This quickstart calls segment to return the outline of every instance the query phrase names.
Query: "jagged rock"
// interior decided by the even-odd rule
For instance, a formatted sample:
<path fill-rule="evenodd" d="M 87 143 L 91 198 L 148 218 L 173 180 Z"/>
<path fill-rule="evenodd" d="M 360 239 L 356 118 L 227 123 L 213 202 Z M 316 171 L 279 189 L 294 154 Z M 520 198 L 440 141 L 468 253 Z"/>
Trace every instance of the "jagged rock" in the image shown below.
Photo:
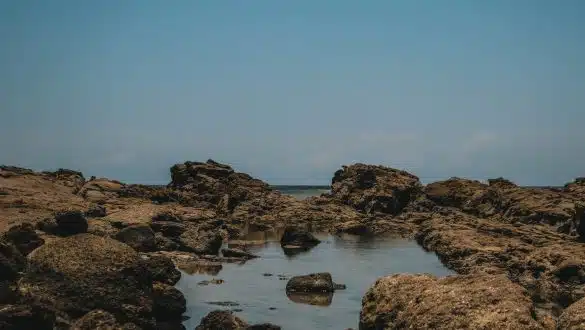
<path fill-rule="evenodd" d="M 127 227 L 119 231 L 114 237 L 116 239 L 122 242 L 127 244 L 133 248 L 137 251 L 146 252 L 154 251 L 156 248 L 155 235 L 152 229 L 148 225 L 144 224 L 135 224 Z"/>
<path fill-rule="evenodd" d="M 349 166 L 343 166 L 343 168 L 335 172 L 332 182 L 331 196 L 336 199 L 344 203 L 352 206 L 361 211 L 368 213 L 377 213 L 398 214 L 412 200 L 419 194 L 421 187 L 418 177 L 406 172 L 386 167 L 369 165 L 359 163 Z"/>
<path fill-rule="evenodd" d="M 106 209 L 103 205 L 96 204 L 89 206 L 89 208 L 85 213 L 86 216 L 89 217 L 99 218 L 108 216 L 107 215 Z"/>
<path fill-rule="evenodd" d="M 161 255 L 144 255 L 143 258 L 146 262 L 146 266 L 152 275 L 152 280 L 158 282 L 164 283 L 170 285 L 175 285 L 179 281 L 181 277 L 181 273 L 175 266 L 172 260 L 168 257 Z"/>
<path fill-rule="evenodd" d="M 139 327 L 132 323 L 127 323 L 122 325 L 117 322 L 115 317 L 110 313 L 103 310 L 93 310 L 74 322 L 71 327 L 71 330 L 92 330 L 96 329 L 105 330 L 140 330 Z"/>
<path fill-rule="evenodd" d="M 137 253 L 127 245 L 106 237 L 100 237 L 90 234 L 80 234 L 48 242 L 29 255 L 29 267 L 19 283 L 20 294 L 27 299 L 50 302 L 54 308 L 75 317 L 79 317 L 95 309 L 102 309 L 113 314 L 120 322 L 130 322 L 147 329 L 154 327 L 152 315 L 152 285 L 151 274 Z"/>
<path fill-rule="evenodd" d="M 286 286 L 286 292 L 300 292 L 305 293 L 309 292 L 314 293 L 321 293 L 334 292 L 336 288 L 340 288 L 345 286 L 340 286 L 334 283 L 330 273 L 317 273 L 313 274 L 292 277 L 288 282 Z"/>
<path fill-rule="evenodd" d="M 38 305 L 4 305 L 0 307 L 0 329 L 5 330 L 22 330 L 26 329 L 45 330 L 53 330 L 56 319 L 55 313 Z"/>
<path fill-rule="evenodd" d="M 180 319 L 182 314 L 186 311 L 186 301 L 182 293 L 177 289 L 170 285 L 158 282 L 153 283 L 154 310 L 155 319 L 164 321 Z"/>
<path fill-rule="evenodd" d="M 233 248 L 230 248 L 226 249 L 222 249 L 221 251 L 223 256 L 226 257 L 231 257 L 249 259 L 257 258 L 258 256 L 255 255 L 240 249 Z"/>
<path fill-rule="evenodd" d="M 500 188 L 501 189 L 514 188 L 519 187 L 511 181 L 501 177 L 498 178 L 492 179 L 488 179 L 488 185 L 494 187 Z"/>
<path fill-rule="evenodd" d="M 406 275 L 400 274 L 381 278 L 371 287 L 363 298 L 360 316 L 360 329 L 468 329 L 542 329 L 541 325 L 532 317 L 534 308 L 530 299 L 523 289 L 509 281 L 505 276 L 483 275 L 451 276 L 438 279 L 429 275 Z"/>
<path fill-rule="evenodd" d="M 217 255 L 222 245 L 223 241 L 223 237 L 219 233 L 215 232 L 204 232 L 202 233 L 195 230 L 189 229 L 182 234 L 179 238 L 180 250 L 200 254 L 208 254 Z"/>
<path fill-rule="evenodd" d="M 244 321 L 233 314 L 232 312 L 228 311 L 215 310 L 209 313 L 202 319 L 200 323 L 194 330 L 215 330 L 219 329 L 228 330 L 243 330 L 247 328 L 248 324 Z"/>
<path fill-rule="evenodd" d="M 58 234 L 65 236 L 78 234 L 87 232 L 88 227 L 88 223 L 82 212 L 73 210 L 71 211 L 64 211 L 58 212 L 55 216 L 55 220 L 57 227 L 56 229 Z"/>
<path fill-rule="evenodd" d="M 43 244 L 44 244 L 44 240 L 37 234 L 32 224 L 28 223 L 23 223 L 19 225 L 13 226 L 6 231 L 3 235 L 4 240 L 11 243 L 24 255 L 26 255 Z"/>

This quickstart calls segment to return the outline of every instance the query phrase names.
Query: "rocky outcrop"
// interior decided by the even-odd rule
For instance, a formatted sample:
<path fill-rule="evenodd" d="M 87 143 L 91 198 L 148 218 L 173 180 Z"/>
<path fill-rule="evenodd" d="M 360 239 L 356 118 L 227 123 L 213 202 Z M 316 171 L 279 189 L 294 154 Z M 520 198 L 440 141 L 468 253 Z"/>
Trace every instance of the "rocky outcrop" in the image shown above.
<path fill-rule="evenodd" d="M 378 279 L 363 298 L 360 316 L 360 329 L 403 329 L 407 328 L 418 329 L 543 329 L 534 317 L 534 310 L 531 300 L 521 287 L 510 282 L 505 276 L 483 275 L 453 276 L 438 279 L 429 275 L 395 275 Z"/>
<path fill-rule="evenodd" d="M 250 325 L 246 322 L 239 318 L 229 311 L 216 310 L 211 312 L 204 317 L 201 322 L 194 330 L 214 330 L 218 329 L 227 330 L 280 330 L 281 327 L 266 323 L 254 325 Z"/>
<path fill-rule="evenodd" d="M 4 240 L 13 244 L 23 255 L 27 255 L 35 249 L 44 244 L 44 240 L 37 234 L 32 224 L 28 223 L 22 223 L 24 224 L 17 225 L 10 228 L 2 235 Z"/>
<path fill-rule="evenodd" d="M 286 292 L 311 293 L 328 293 L 333 292 L 337 289 L 345 289 L 345 285 L 337 284 L 332 281 L 331 273 L 315 273 L 310 275 L 296 276 L 292 277 L 288 282 L 286 286 Z"/>
<path fill-rule="evenodd" d="M 267 184 L 246 174 L 234 171 L 230 166 L 218 163 L 209 159 L 206 163 L 198 162 L 186 162 L 182 164 L 176 164 L 171 169 L 171 182 L 168 187 L 192 194 L 191 199 L 206 202 L 211 205 L 216 206 L 221 213 L 226 214 L 231 213 L 238 204 L 244 201 L 260 197 L 265 194 L 270 192 L 271 190 Z"/>
<path fill-rule="evenodd" d="M 175 266 L 172 260 L 168 257 L 163 255 L 151 254 L 142 255 L 143 260 L 145 260 L 146 266 L 150 273 L 153 281 L 158 282 L 164 283 L 170 285 L 175 285 L 179 281 L 181 277 L 181 273 Z"/>
<path fill-rule="evenodd" d="M 88 313 L 79 319 L 74 322 L 71 327 L 71 330 L 93 330 L 97 329 L 112 330 L 140 330 L 139 327 L 132 323 L 126 323 L 122 325 L 118 323 L 115 317 L 110 313 L 103 310 L 95 310 Z"/>
<path fill-rule="evenodd" d="M 223 243 L 223 238 L 220 233 L 214 232 L 200 232 L 194 229 L 190 229 L 181 234 L 178 241 L 180 250 L 200 254 L 206 254 L 217 255 Z"/>
<path fill-rule="evenodd" d="M 153 230 L 148 225 L 144 224 L 135 224 L 122 229 L 114 237 L 114 238 L 130 246 L 137 251 L 143 252 L 147 252 L 154 251 L 156 248 L 155 235 Z"/>
<path fill-rule="evenodd" d="M 336 199 L 361 211 L 368 213 L 375 213 L 398 214 L 414 198 L 419 194 L 421 187 L 418 177 L 407 172 L 381 166 L 366 165 L 358 163 L 350 166 L 345 166 L 334 174 L 332 181 L 331 195 Z"/>
<path fill-rule="evenodd" d="M 147 329 L 153 328 L 152 307 L 152 282 L 150 273 L 137 253 L 127 245 L 109 238 L 95 236 L 91 234 L 80 234 L 65 238 L 53 240 L 42 246 L 29 255 L 29 268 L 19 283 L 19 291 L 22 296 L 34 301 L 44 301 L 51 304 L 53 308 L 65 312 L 73 318 L 80 317 L 95 309 L 102 309 L 115 315 L 116 319 L 124 323 L 130 322 Z"/>

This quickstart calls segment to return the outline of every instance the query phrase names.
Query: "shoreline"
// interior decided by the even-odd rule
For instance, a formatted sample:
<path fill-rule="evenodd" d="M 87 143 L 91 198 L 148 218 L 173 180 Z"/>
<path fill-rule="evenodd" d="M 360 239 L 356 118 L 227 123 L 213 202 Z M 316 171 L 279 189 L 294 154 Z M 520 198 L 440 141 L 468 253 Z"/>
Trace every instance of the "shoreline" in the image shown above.
<path fill-rule="evenodd" d="M 44 242 L 30 251 L 25 273 L 4 281 L 21 294 L 31 265 L 37 264 L 35 248 L 49 253 L 53 243 L 85 232 L 130 246 L 139 252 L 174 251 L 193 256 L 195 263 L 209 262 L 221 265 L 222 259 L 205 259 L 204 255 L 217 253 L 218 241 L 239 238 L 248 229 L 264 230 L 295 226 L 314 231 L 380 236 L 389 235 L 413 238 L 425 249 L 436 253 L 444 265 L 460 274 L 451 282 L 410 276 L 383 278 L 364 297 L 359 329 L 371 329 L 382 321 L 389 328 L 404 326 L 428 328 L 434 323 L 426 318 L 413 319 L 428 298 L 427 293 L 444 290 L 459 290 L 461 296 L 475 303 L 468 307 L 455 306 L 466 318 L 445 319 L 442 326 L 474 326 L 475 314 L 488 311 L 494 304 L 501 307 L 501 315 L 508 315 L 506 321 L 494 316 L 484 322 L 496 327 L 513 324 L 529 328 L 552 329 L 574 323 L 585 294 L 585 245 L 581 243 L 583 210 L 580 203 L 585 200 L 585 183 L 581 178 L 556 189 L 520 187 L 502 178 L 482 182 L 457 178 L 422 185 L 417 177 L 409 173 L 380 166 L 357 164 L 345 167 L 334 174 L 329 194 L 297 200 L 252 177 L 210 160 L 204 163 L 188 162 L 171 167 L 171 184 L 163 187 L 128 185 L 109 179 L 86 180 L 81 173 L 73 171 L 37 172 L 11 167 L 0 167 L 1 230 L 6 233 L 9 228 L 30 222 L 34 232 Z M 57 213 L 66 209 L 81 212 L 86 221 L 86 229 L 74 233 L 52 232 L 49 225 L 39 227 L 39 223 L 53 221 Z M 505 289 L 496 303 L 483 300 L 486 282 Z M 414 283 L 427 289 L 426 293 L 396 291 L 394 287 Z M 61 318 L 72 325 L 81 315 L 65 311 Z M 441 315 L 450 311 L 448 306 L 437 304 L 442 308 L 427 309 L 427 313 Z M 5 298 L 9 306 L 27 306 L 28 300 Z M 145 311 L 133 320 L 148 319 L 165 323 Z M 385 289 L 400 297 L 395 303 L 386 301 Z M 513 303 L 523 307 L 522 313 L 508 309 Z M 390 311 L 400 311 L 400 317 L 387 319 Z M 415 298 L 421 301 L 414 305 L 399 303 Z M 60 306 L 46 306 L 61 315 Z M 34 233 L 21 228 L 30 240 Z M 179 300 L 176 293 L 167 293 Z M 121 235 L 122 230 L 132 234 Z M 379 307 L 371 309 L 372 302 Z"/>

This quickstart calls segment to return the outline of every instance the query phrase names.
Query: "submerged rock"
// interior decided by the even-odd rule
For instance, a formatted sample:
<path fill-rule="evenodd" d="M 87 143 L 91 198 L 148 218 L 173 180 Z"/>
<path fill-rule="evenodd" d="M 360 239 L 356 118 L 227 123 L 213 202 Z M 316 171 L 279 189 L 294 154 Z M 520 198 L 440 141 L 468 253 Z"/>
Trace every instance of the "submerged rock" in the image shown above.
<path fill-rule="evenodd" d="M 79 317 L 95 309 L 102 309 L 115 315 L 118 320 L 125 322 L 131 322 L 145 328 L 152 328 L 152 282 L 150 273 L 136 251 L 127 245 L 106 237 L 100 237 L 90 234 L 81 234 L 50 241 L 30 254 L 28 270 L 19 283 L 19 291 L 25 297 L 32 300 L 50 302 L 54 308 L 75 317 Z"/>
<path fill-rule="evenodd" d="M 281 327 L 272 324 L 266 323 L 253 325 L 249 325 L 248 323 L 236 316 L 230 311 L 225 311 L 217 310 L 211 312 L 204 317 L 195 329 L 196 330 L 216 330 L 220 329 L 225 330 L 280 330 Z"/>
<path fill-rule="evenodd" d="M 137 251 L 146 252 L 154 251 L 156 248 L 155 235 L 152 229 L 148 225 L 144 224 L 135 224 L 127 227 L 119 231 L 114 237 L 116 239 L 130 246 Z"/>
<path fill-rule="evenodd" d="M 378 279 L 363 298 L 360 316 L 360 329 L 403 329 L 407 328 L 418 329 L 542 329 L 541 325 L 532 317 L 534 308 L 530 299 L 522 288 L 500 275 L 480 275 L 450 276 L 438 279 L 429 275 L 407 275 L 399 274 Z"/>
<path fill-rule="evenodd" d="M 285 230 L 281 238 L 280 243 L 283 248 L 288 249 L 309 249 L 319 244 L 321 241 L 308 231 L 298 227 L 288 226 Z"/>
<path fill-rule="evenodd" d="M 312 274 L 292 277 L 288 282 L 286 286 L 286 292 L 320 293 L 333 292 L 337 289 L 345 289 L 345 285 L 335 284 L 332 280 L 331 273 L 316 273 Z"/>
<path fill-rule="evenodd" d="M 44 244 L 44 240 L 37 234 L 32 224 L 28 223 L 24 223 L 19 225 L 13 226 L 6 231 L 3 235 L 4 240 L 13 244 L 23 255 L 27 255 L 35 249 Z"/>
<path fill-rule="evenodd" d="M 229 248 L 227 249 L 222 249 L 221 251 L 223 256 L 226 257 L 231 257 L 249 259 L 253 259 L 259 257 L 255 255 L 240 249 L 233 248 Z"/>

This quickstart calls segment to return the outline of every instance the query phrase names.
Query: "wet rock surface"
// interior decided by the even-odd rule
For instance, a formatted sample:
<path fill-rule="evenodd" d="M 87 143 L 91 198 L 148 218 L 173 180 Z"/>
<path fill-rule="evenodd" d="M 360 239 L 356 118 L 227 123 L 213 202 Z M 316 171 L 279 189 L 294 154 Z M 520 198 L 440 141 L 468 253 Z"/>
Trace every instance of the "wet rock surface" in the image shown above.
<path fill-rule="evenodd" d="M 330 273 L 317 273 L 313 274 L 292 277 L 288 282 L 286 286 L 286 292 L 317 293 L 323 293 L 334 292 L 337 287 L 340 287 L 334 283 L 333 284 L 332 278 Z"/>

